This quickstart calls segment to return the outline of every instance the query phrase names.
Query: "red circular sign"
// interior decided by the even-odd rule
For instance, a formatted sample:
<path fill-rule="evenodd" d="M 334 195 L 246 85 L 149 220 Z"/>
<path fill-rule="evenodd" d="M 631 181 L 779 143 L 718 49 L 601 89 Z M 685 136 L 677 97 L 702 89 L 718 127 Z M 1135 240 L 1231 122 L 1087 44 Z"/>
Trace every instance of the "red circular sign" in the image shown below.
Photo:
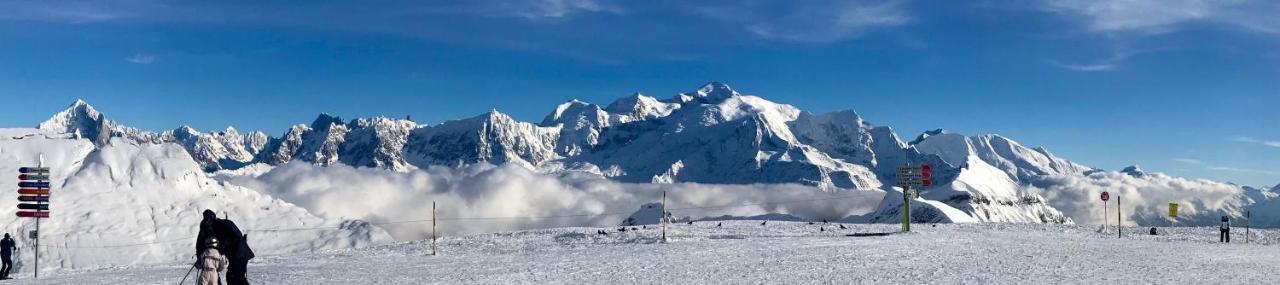
<path fill-rule="evenodd" d="M 1104 191 L 1101 195 L 1101 200 L 1105 202 L 1106 201 L 1108 201 L 1110 196 L 1109 193 Z"/>

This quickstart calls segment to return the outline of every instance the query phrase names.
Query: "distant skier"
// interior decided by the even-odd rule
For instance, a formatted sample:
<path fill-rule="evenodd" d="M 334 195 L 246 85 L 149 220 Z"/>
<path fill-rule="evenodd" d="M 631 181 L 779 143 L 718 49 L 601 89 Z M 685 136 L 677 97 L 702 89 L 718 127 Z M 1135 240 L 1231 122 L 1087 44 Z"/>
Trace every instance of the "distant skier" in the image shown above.
<path fill-rule="evenodd" d="M 692 221 L 687 222 L 688 225 L 692 225 L 695 223 Z"/>
<path fill-rule="evenodd" d="M 212 210 L 205 210 L 200 225 L 200 230 L 197 236 L 196 248 L 197 256 L 201 256 L 207 247 L 202 242 L 211 237 L 218 239 L 218 250 L 228 258 L 229 264 L 226 274 L 227 285 L 245 285 L 249 284 L 245 275 L 248 261 L 256 256 L 246 242 L 247 236 L 243 234 L 239 228 L 232 221 L 224 219 L 218 219 Z"/>
<path fill-rule="evenodd" d="M 12 268 L 12 260 L 11 256 L 16 248 L 16 244 L 9 234 L 5 233 L 3 238 L 0 242 L 0 258 L 3 264 L 0 268 L 0 279 L 10 279 L 9 274 Z"/>
<path fill-rule="evenodd" d="M 1228 216 L 1221 216 L 1220 233 L 1220 242 L 1226 243 L 1230 243 L 1230 222 Z"/>
<path fill-rule="evenodd" d="M 842 224 L 840 224 L 839 227 L 841 229 L 848 229 Z"/>
<path fill-rule="evenodd" d="M 763 222 L 759 225 L 764 226 L 765 226 L 767 222 L 768 221 L 761 221 Z"/>
<path fill-rule="evenodd" d="M 717 223 L 716 227 L 718 228 L 722 226 L 722 223 Z"/>
<path fill-rule="evenodd" d="M 198 276 L 197 284 L 204 285 L 218 285 L 222 284 L 220 279 L 220 272 L 226 271 L 229 263 L 226 257 L 219 252 L 218 247 L 218 240 L 212 237 L 208 237 L 205 242 L 206 249 L 197 261 L 195 266 L 201 270 Z"/>

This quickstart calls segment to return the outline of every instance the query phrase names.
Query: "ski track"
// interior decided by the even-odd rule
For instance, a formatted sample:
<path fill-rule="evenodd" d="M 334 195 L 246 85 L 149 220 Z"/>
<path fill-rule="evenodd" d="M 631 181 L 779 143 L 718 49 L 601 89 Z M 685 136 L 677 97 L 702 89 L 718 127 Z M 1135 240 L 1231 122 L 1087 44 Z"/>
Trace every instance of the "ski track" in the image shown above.
<path fill-rule="evenodd" d="M 1101 233 L 1098 226 L 1016 224 L 916 224 L 912 233 L 877 237 L 845 237 L 845 233 L 897 231 L 898 225 L 848 225 L 850 230 L 840 230 L 832 223 L 825 232 L 818 232 L 819 225 L 796 222 L 773 222 L 761 227 L 758 221 L 724 221 L 724 228 L 716 228 L 714 222 L 670 225 L 667 244 L 658 243 L 659 227 L 621 233 L 611 228 L 607 237 L 594 234 L 598 228 L 565 228 L 441 238 L 439 256 L 430 256 L 430 241 L 407 242 L 364 249 L 327 251 L 260 257 L 250 264 L 250 279 L 256 284 L 575 284 L 591 283 L 638 284 L 676 283 L 681 284 L 1016 284 L 1039 283 L 1066 284 L 1213 283 L 1276 284 L 1280 279 L 1272 274 L 1280 267 L 1280 230 L 1252 230 L 1252 243 L 1245 245 L 1242 228 L 1236 231 L 1233 244 L 1218 244 L 1216 227 L 1161 229 L 1161 236 L 1145 236 L 1146 228 L 1128 228 L 1125 237 L 1117 240 L 1114 232 Z M 185 265 L 163 265 L 51 273 L 34 282 L 29 273 L 18 274 L 15 284 L 177 284 L 186 270 Z"/>

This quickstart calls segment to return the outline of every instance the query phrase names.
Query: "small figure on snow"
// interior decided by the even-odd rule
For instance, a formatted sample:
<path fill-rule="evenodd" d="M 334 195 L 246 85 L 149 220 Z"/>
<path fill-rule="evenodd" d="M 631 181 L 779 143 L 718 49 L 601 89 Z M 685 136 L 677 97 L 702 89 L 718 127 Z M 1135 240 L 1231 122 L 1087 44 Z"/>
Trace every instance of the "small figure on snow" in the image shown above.
<path fill-rule="evenodd" d="M 841 229 L 848 229 L 842 224 L 840 224 L 839 227 Z"/>
<path fill-rule="evenodd" d="M 200 274 L 198 275 L 197 284 L 206 285 L 218 285 L 222 284 L 220 276 L 220 273 L 227 270 L 229 263 L 228 259 L 218 251 L 218 240 L 213 237 L 208 237 L 204 243 L 206 248 L 194 266 L 200 269 Z"/>
<path fill-rule="evenodd" d="M 722 223 L 717 223 L 716 227 L 718 228 L 722 226 Z"/>
<path fill-rule="evenodd" d="M 1220 235 L 1220 242 L 1226 243 L 1230 243 L 1230 224 L 1229 217 L 1225 216 L 1221 216 Z"/>
<path fill-rule="evenodd" d="M 16 248 L 16 244 L 9 234 L 5 233 L 3 238 L 0 242 L 0 258 L 3 264 L 0 270 L 0 279 L 10 279 L 9 274 L 12 268 L 12 256 L 13 252 Z"/>
<path fill-rule="evenodd" d="M 687 222 L 688 225 L 693 225 L 694 222 L 692 221 Z"/>
<path fill-rule="evenodd" d="M 761 221 L 763 222 L 759 225 L 764 226 L 765 226 L 767 222 L 768 221 Z"/>
<path fill-rule="evenodd" d="M 820 232 L 825 232 L 825 228 L 824 227 L 820 227 Z"/>
<path fill-rule="evenodd" d="M 625 232 L 627 231 L 626 227 L 621 227 L 617 230 L 620 232 Z"/>

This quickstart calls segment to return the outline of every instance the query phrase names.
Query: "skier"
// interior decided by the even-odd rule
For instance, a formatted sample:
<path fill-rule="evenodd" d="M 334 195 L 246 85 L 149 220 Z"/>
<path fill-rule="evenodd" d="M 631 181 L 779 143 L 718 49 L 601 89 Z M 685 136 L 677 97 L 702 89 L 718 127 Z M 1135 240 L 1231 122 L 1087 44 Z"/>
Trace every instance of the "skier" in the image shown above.
<path fill-rule="evenodd" d="M 848 229 L 842 224 L 840 224 L 839 227 L 841 229 Z"/>
<path fill-rule="evenodd" d="M 9 234 L 5 233 L 3 238 L 0 242 L 0 258 L 3 264 L 0 268 L 0 280 L 5 279 L 10 279 L 9 274 L 12 268 L 12 260 L 11 256 L 16 248 L 16 244 Z"/>
<path fill-rule="evenodd" d="M 1220 242 L 1226 243 L 1230 243 L 1230 224 L 1229 219 L 1226 215 L 1221 217 L 1220 234 Z"/>
<path fill-rule="evenodd" d="M 210 237 L 214 237 L 219 241 L 218 246 L 219 251 L 226 256 L 229 261 L 226 275 L 227 285 L 245 285 L 249 284 L 245 275 L 248 261 L 256 256 L 248 245 L 246 239 L 247 238 L 232 221 L 224 219 L 218 219 L 213 211 L 206 209 L 203 213 L 203 219 L 200 224 L 200 230 L 197 236 L 196 249 L 198 257 L 208 248 L 201 242 Z"/>
<path fill-rule="evenodd" d="M 221 285 L 220 272 L 227 270 L 228 262 L 227 258 L 218 251 L 218 240 L 213 237 L 208 237 L 205 242 L 206 249 L 203 254 L 197 261 L 195 266 L 201 270 L 198 276 L 197 284 L 206 285 Z"/>
<path fill-rule="evenodd" d="M 716 227 L 718 228 L 722 226 L 722 223 L 717 223 Z"/>

